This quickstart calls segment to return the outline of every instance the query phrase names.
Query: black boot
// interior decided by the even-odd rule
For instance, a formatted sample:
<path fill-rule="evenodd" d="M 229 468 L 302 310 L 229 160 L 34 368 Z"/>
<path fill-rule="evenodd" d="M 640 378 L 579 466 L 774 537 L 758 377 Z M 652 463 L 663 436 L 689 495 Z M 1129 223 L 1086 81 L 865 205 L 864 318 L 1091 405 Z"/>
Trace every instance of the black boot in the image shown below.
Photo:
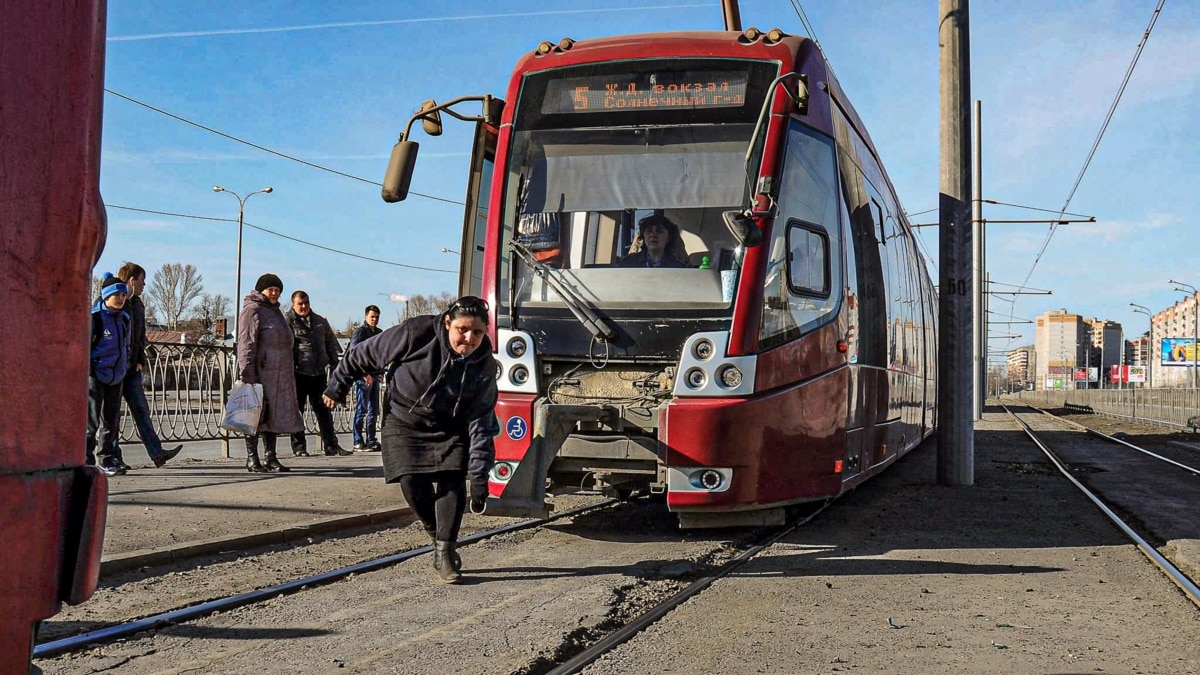
<path fill-rule="evenodd" d="M 456 542 L 444 541 L 435 541 L 434 558 L 434 567 L 442 583 L 449 584 L 455 584 L 461 582 L 461 575 L 454 565 L 454 560 L 458 557 L 455 550 Z"/>
<path fill-rule="evenodd" d="M 266 471 L 260 461 L 258 453 L 258 436 L 252 435 L 245 438 L 247 450 L 247 454 L 246 467 L 248 472 L 255 473 L 265 473 Z"/>
<path fill-rule="evenodd" d="M 278 460 L 276 454 L 276 437 L 273 435 L 264 435 L 264 465 L 267 472 L 290 472 L 291 469 L 281 464 Z"/>
<path fill-rule="evenodd" d="M 450 553 L 450 562 L 455 572 L 460 572 L 462 564 L 461 558 L 454 548 L 451 548 Z M 430 537 L 436 549 L 437 543 L 436 530 L 426 530 L 426 534 Z"/>

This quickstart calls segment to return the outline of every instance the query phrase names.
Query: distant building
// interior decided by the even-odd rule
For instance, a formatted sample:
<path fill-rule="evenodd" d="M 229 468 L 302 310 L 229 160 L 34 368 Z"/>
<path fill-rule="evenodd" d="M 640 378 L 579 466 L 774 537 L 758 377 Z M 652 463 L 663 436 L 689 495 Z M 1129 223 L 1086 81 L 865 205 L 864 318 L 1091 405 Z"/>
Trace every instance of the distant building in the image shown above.
<path fill-rule="evenodd" d="M 1124 362 L 1123 328 L 1120 323 L 1095 318 L 1087 322 L 1091 347 L 1091 353 L 1085 357 L 1085 366 L 1090 363 L 1090 367 L 1099 367 L 1099 383 L 1109 382 L 1113 366 L 1121 366 Z"/>
<path fill-rule="evenodd" d="M 1084 355 L 1090 342 L 1087 334 L 1089 326 L 1080 315 L 1070 313 L 1063 309 L 1049 311 L 1038 316 L 1035 322 L 1035 389 L 1066 389 L 1073 388 L 1072 372 L 1075 367 L 1084 365 Z"/>
<path fill-rule="evenodd" d="M 1030 389 L 1036 378 L 1036 350 L 1034 346 L 1030 345 L 1017 348 L 1009 352 L 1007 356 L 1007 370 L 1008 378 L 1013 387 L 1019 389 Z"/>
<path fill-rule="evenodd" d="M 1197 368 L 1192 361 L 1195 355 L 1194 342 L 1197 336 L 1197 309 L 1200 302 L 1200 294 L 1194 294 L 1154 315 L 1151 322 L 1152 331 L 1151 376 L 1155 387 L 1196 387 L 1193 371 Z"/>

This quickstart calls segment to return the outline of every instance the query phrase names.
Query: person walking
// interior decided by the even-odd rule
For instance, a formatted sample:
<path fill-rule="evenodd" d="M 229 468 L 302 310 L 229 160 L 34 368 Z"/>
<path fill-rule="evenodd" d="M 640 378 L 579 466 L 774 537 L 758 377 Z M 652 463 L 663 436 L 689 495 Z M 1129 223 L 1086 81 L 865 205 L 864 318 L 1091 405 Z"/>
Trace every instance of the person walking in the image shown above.
<path fill-rule="evenodd" d="M 483 511 L 488 492 L 488 477 L 494 463 L 494 437 L 499 428 L 493 412 L 497 399 L 496 366 L 487 332 L 488 303 L 474 296 L 463 296 L 441 315 L 417 316 L 351 349 L 333 373 L 322 400 L 331 408 L 344 400 L 353 381 L 370 373 L 387 371 L 389 383 L 382 437 L 382 459 L 387 483 L 400 483 L 405 499 L 419 518 L 435 545 L 433 566 L 442 583 L 459 583 L 461 560 L 455 549 L 466 501 L 466 479 L 470 476 L 470 501 L 473 512 Z"/>
<path fill-rule="evenodd" d="M 353 451 L 379 451 L 381 447 L 376 438 L 376 424 L 378 415 L 380 383 L 382 372 L 367 375 L 354 381 L 355 401 L 355 409 L 353 419 Z M 356 330 L 347 347 L 347 353 L 357 345 L 370 338 L 383 332 L 377 325 L 381 314 L 379 307 L 372 304 L 365 308 L 363 325 Z"/>
<path fill-rule="evenodd" d="M 245 296 L 238 323 L 237 348 L 239 379 L 248 384 L 261 384 L 263 388 L 263 407 L 257 433 L 246 437 L 248 472 L 289 472 L 278 460 L 276 453 L 276 435 L 303 432 L 303 421 L 297 404 L 292 331 L 278 304 L 284 285 L 277 275 L 269 273 L 261 276 L 256 283 L 255 290 Z M 260 436 L 263 442 L 263 460 L 259 460 L 258 447 Z"/>
<path fill-rule="evenodd" d="M 129 365 L 130 316 L 123 310 L 128 296 L 128 287 L 118 278 L 106 272 L 103 279 L 99 299 L 92 308 L 90 337 L 89 394 L 86 447 L 86 465 L 97 464 L 97 448 L 99 444 L 99 467 L 108 476 L 127 473 L 118 443 L 122 383 Z"/>
<path fill-rule="evenodd" d="M 302 290 L 296 290 L 291 297 L 291 309 L 287 312 L 286 317 L 294 336 L 293 350 L 295 373 L 296 398 L 301 416 L 308 405 L 312 407 L 323 443 L 325 456 L 348 456 L 354 454 L 340 447 L 337 436 L 331 411 L 323 404 L 321 397 L 327 383 L 327 368 L 337 366 L 339 359 L 337 338 L 327 320 L 311 310 L 309 294 Z M 294 456 L 308 456 L 305 430 L 291 434 L 291 448 Z"/>
<path fill-rule="evenodd" d="M 162 442 L 155 430 L 146 397 L 143 380 L 144 372 L 149 367 L 145 351 L 147 342 L 145 306 L 141 298 L 145 285 L 146 272 L 140 265 L 126 261 L 117 272 L 117 277 L 127 285 L 130 294 L 124 308 L 131 320 L 130 350 L 130 362 L 122 386 L 122 395 L 133 418 L 140 437 L 148 455 L 155 466 L 159 468 L 178 455 L 183 448 L 181 444 L 164 450 Z"/>

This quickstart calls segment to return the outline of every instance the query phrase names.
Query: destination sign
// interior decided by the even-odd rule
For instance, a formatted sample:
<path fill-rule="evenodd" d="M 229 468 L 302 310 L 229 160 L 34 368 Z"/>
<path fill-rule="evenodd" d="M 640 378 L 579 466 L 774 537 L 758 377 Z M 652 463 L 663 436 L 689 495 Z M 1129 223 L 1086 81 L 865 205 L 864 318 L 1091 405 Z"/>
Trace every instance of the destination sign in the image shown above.
<path fill-rule="evenodd" d="M 624 74 L 555 79 L 548 83 L 542 107 L 542 114 L 586 113 L 612 111 L 691 109 L 739 107 L 745 103 L 748 72 L 698 72 L 672 71 L 668 72 Z"/>

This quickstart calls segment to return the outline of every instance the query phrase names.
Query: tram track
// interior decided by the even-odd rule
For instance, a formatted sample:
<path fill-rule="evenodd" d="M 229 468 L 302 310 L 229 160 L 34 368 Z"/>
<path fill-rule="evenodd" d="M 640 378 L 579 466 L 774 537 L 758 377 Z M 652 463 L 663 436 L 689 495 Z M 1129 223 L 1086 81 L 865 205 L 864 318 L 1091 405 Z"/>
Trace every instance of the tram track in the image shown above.
<path fill-rule="evenodd" d="M 828 500 L 812 512 L 784 526 L 770 530 L 738 555 L 717 569 L 701 577 L 661 602 L 646 610 L 600 640 L 579 650 L 564 661 L 549 670 L 534 668 L 520 672 L 519 675 L 573 675 L 580 672 L 589 665 L 644 631 L 668 613 L 711 586 L 714 582 L 734 572 L 775 543 L 792 534 L 795 530 L 814 519 L 835 500 Z"/>
<path fill-rule="evenodd" d="M 1120 515 L 1117 508 L 1096 491 L 1091 489 L 1075 476 L 1070 463 L 1064 460 L 1046 444 L 1033 427 L 1007 405 L 1001 405 L 1006 413 L 1014 420 L 1065 478 L 1088 499 L 1156 566 L 1173 582 L 1196 607 L 1200 609 L 1200 587 L 1172 561 L 1164 555 Z M 1183 469 L 1195 475 L 1200 475 L 1196 469 L 1149 451 L 1126 441 L 1052 414 L 1038 408 L 1030 408 L 1057 422 L 1082 431 L 1091 436 L 1130 448 L 1161 462 Z"/>
<path fill-rule="evenodd" d="M 87 632 L 42 643 L 34 647 L 33 658 L 50 658 L 130 637 L 139 633 L 202 618 L 216 613 L 267 601 L 277 597 L 325 585 L 359 574 L 386 568 L 432 552 L 432 544 L 417 548 L 253 590 L 161 612 Z M 617 500 L 608 499 L 597 503 L 584 505 L 554 514 L 548 518 L 518 522 L 460 537 L 459 546 L 466 546 L 498 536 L 541 526 L 562 519 L 576 516 L 613 505 Z"/>

